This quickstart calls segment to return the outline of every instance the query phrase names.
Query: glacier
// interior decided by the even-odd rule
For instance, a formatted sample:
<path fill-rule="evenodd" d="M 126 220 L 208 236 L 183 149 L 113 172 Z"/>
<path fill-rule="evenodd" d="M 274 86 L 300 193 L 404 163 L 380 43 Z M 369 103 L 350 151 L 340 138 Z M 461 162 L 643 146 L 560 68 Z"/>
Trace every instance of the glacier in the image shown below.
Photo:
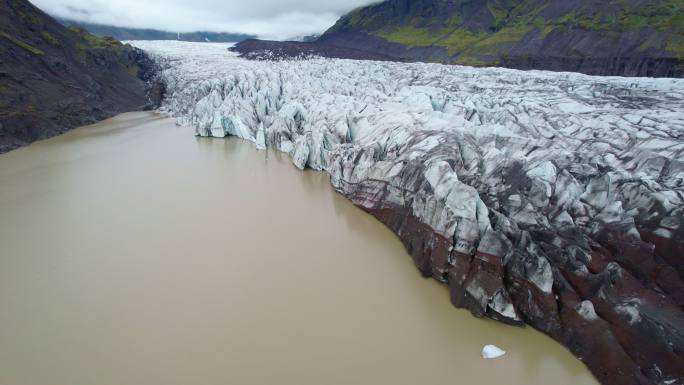
<path fill-rule="evenodd" d="M 567 346 L 605 384 L 684 384 L 684 79 L 595 77 L 578 74 L 440 65 L 313 58 L 276 61 L 247 61 L 228 51 L 229 44 L 134 41 L 160 64 L 168 92 L 161 111 L 194 128 L 197 136 L 221 138 L 232 135 L 254 143 L 258 149 L 272 148 L 290 154 L 294 166 L 327 172 L 335 189 L 388 226 L 400 237 L 422 274 L 448 284 L 452 303 L 477 315 L 516 325 L 529 324 Z"/>

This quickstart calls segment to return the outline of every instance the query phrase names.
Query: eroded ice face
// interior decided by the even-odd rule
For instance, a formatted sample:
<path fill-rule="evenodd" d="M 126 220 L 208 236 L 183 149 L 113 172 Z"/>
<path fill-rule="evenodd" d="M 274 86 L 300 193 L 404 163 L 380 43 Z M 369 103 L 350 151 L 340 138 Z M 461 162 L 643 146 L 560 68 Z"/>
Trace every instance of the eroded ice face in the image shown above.
<path fill-rule="evenodd" d="M 585 321 L 602 322 L 583 300 L 610 306 L 621 320 L 615 328 L 629 328 L 647 318 L 655 331 L 663 319 L 648 313 L 659 306 L 680 312 L 676 297 L 669 297 L 680 285 L 664 284 L 656 271 L 684 269 L 676 259 L 684 238 L 684 81 L 673 79 L 594 77 L 579 74 L 437 65 L 322 59 L 272 62 L 244 60 L 227 51 L 227 46 L 171 42 L 134 42 L 153 54 L 163 66 L 169 92 L 163 110 L 196 129 L 197 135 L 219 137 L 235 135 L 261 146 L 272 146 L 290 154 L 295 165 L 329 172 L 336 189 L 369 211 L 387 209 L 415 219 L 445 240 L 446 246 L 432 238 L 420 244 L 424 249 L 411 251 L 422 271 L 448 283 L 474 313 L 519 323 L 522 317 L 544 331 L 562 327 L 556 304 L 565 301 L 568 309 L 584 309 Z M 555 271 L 589 281 L 591 273 L 610 276 L 590 293 L 576 293 Z M 667 300 L 654 307 L 644 305 L 657 296 L 648 285 L 662 286 Z M 405 229 L 406 221 L 398 220 L 394 229 L 404 240 L 424 236 Z M 624 279 L 633 290 L 625 294 L 611 285 Z M 559 298 L 553 287 L 563 287 L 577 296 Z M 667 331 L 657 337 L 666 349 L 671 349 Z M 643 288 L 641 301 L 628 297 Z M 653 281 L 642 286 L 633 276 Z M 598 259 L 596 245 L 606 246 Z M 625 303 L 637 304 L 622 312 Z M 664 259 L 653 260 L 654 251 Z"/>
<path fill-rule="evenodd" d="M 320 59 L 301 61 L 265 62 L 246 61 L 227 51 L 230 44 L 205 44 L 173 42 L 133 42 L 163 61 L 170 94 L 163 109 L 195 127 L 199 135 L 220 137 L 235 135 L 262 145 L 274 146 L 292 154 L 296 164 L 334 173 L 333 177 L 356 181 L 371 177 L 396 178 L 400 170 L 396 162 L 423 161 L 423 176 L 441 200 L 463 201 L 460 196 L 448 197 L 456 185 L 471 199 L 481 198 L 490 208 L 507 213 L 516 224 L 549 226 L 579 225 L 593 233 L 597 222 L 628 224 L 632 218 L 654 219 L 649 209 L 658 204 L 667 214 L 682 206 L 684 131 L 684 81 L 672 79 L 594 77 L 577 74 L 435 65 Z M 678 228 L 675 219 L 659 210 L 662 225 L 652 229 L 667 237 Z M 452 207 L 461 216 L 473 215 L 478 204 L 463 202 Z M 351 158 L 356 172 L 344 177 L 350 166 L 343 160 Z M 434 228 L 450 233 L 443 224 Z M 627 230 L 637 236 L 635 227 Z M 473 186 L 477 193 L 464 187 Z"/>

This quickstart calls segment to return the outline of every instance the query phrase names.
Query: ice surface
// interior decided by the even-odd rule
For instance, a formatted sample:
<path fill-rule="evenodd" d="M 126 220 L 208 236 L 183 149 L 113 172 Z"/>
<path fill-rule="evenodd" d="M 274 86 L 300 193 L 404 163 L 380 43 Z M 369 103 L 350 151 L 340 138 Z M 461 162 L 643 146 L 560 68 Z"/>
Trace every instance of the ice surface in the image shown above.
<path fill-rule="evenodd" d="M 481 354 L 482 358 L 487 359 L 493 359 L 501 357 L 505 355 L 506 353 L 505 351 L 494 345 L 486 345 L 483 349 Z"/>
<path fill-rule="evenodd" d="M 325 59 L 282 61 L 247 61 L 226 50 L 229 45 L 174 42 L 132 42 L 161 62 L 168 92 L 162 111 L 177 118 L 180 124 L 193 126 L 197 135 L 213 137 L 237 136 L 254 143 L 258 148 L 271 147 L 290 154 L 294 165 L 329 172 L 334 188 L 368 211 L 400 207 L 452 243 L 447 261 L 430 260 L 433 277 L 443 281 L 460 258 L 486 260 L 496 278 L 475 279 L 477 268 L 458 276 L 471 299 L 470 309 L 482 305 L 481 314 L 518 323 L 520 310 L 542 330 L 553 318 L 543 312 L 555 309 L 554 286 L 569 287 L 558 271 L 563 270 L 580 277 L 609 270 L 614 263 L 594 262 L 595 245 L 616 237 L 630 245 L 640 241 L 644 232 L 668 239 L 680 235 L 684 210 L 684 80 L 637 78 L 593 77 L 580 74 L 438 65 Z M 616 307 L 630 323 L 638 323 L 645 307 L 619 301 L 618 294 L 614 294 Z M 590 301 L 573 304 L 584 319 L 595 320 L 596 314 Z M 536 297 L 514 304 L 509 291 L 519 289 L 518 298 L 534 291 Z M 508 279 L 522 279 L 531 286 L 506 286 L 503 271 Z"/>
<path fill-rule="evenodd" d="M 228 44 L 198 44 L 174 42 L 134 42 L 138 46 L 151 52 L 164 63 L 169 95 L 163 110 L 179 118 L 179 123 L 193 125 L 198 135 L 218 137 L 233 135 L 253 142 L 261 148 L 271 146 L 292 154 L 295 165 L 330 172 L 337 187 L 375 177 L 390 182 L 398 177 L 395 164 L 422 161 L 424 177 L 435 192 L 434 198 L 446 202 L 450 215 L 424 219 L 446 235 L 453 235 L 455 217 L 476 221 L 483 232 L 489 225 L 487 207 L 504 212 L 521 224 L 561 226 L 577 222 L 591 232 L 592 222 L 618 222 L 632 227 L 630 220 L 656 204 L 666 209 L 661 221 L 668 221 L 683 206 L 684 170 L 684 84 L 683 80 L 593 77 L 577 74 L 452 66 L 321 59 L 301 61 L 257 62 L 244 60 L 227 51 Z M 517 183 L 526 186 L 523 200 L 514 204 L 507 192 L 517 192 Z M 547 220 L 538 217 L 539 211 L 548 212 Z"/>

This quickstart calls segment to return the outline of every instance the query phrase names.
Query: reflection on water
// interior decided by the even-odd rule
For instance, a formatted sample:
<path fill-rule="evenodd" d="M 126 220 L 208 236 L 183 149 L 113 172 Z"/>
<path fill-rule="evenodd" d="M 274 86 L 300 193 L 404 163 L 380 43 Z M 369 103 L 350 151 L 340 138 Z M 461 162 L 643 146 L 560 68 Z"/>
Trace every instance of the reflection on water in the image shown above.
<path fill-rule="evenodd" d="M 559 345 L 531 329 L 520 329 L 474 318 L 467 312 L 450 307 L 446 286 L 422 278 L 393 233 L 333 191 L 325 173 L 297 171 L 282 154 L 256 151 L 252 145 L 235 139 L 221 140 L 193 138 L 191 129 L 175 126 L 174 122 L 149 113 L 132 113 L 0 156 L 0 385 L 345 384 L 415 384 L 419 383 L 561 385 L 596 384 L 583 366 Z M 495 343 L 509 352 L 502 360 L 484 361 L 478 355 L 486 343 Z"/>

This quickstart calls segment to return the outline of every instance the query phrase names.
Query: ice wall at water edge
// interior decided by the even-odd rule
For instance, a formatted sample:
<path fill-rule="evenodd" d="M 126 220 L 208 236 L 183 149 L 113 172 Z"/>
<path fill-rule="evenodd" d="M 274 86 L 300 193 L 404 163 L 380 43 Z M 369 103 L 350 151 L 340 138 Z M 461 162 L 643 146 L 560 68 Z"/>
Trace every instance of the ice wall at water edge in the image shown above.
<path fill-rule="evenodd" d="M 236 136 L 255 143 L 258 148 L 271 147 L 290 154 L 294 165 L 329 172 L 334 188 L 397 232 L 423 274 L 449 284 L 453 304 L 481 316 L 515 324 L 528 323 L 568 346 L 606 384 L 659 384 L 684 379 L 684 108 L 684 80 L 592 77 L 577 74 L 363 61 L 319 59 L 271 62 L 245 61 L 228 52 L 225 45 L 207 45 L 172 42 L 138 42 L 162 64 L 169 94 L 163 110 L 196 129 L 196 135 L 216 137 Z"/>

